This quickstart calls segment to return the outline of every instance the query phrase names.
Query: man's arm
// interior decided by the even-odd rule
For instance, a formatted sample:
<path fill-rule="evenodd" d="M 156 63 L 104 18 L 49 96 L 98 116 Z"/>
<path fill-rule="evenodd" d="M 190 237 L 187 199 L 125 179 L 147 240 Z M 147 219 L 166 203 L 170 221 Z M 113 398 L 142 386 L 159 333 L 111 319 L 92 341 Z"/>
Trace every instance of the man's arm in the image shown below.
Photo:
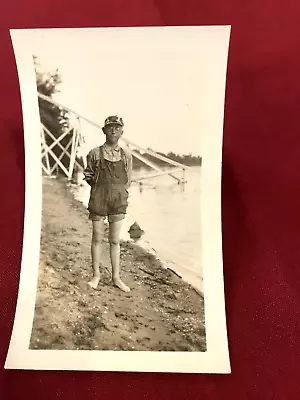
<path fill-rule="evenodd" d="M 126 150 L 127 166 L 127 171 L 128 181 L 126 185 L 126 188 L 129 188 L 131 186 L 132 180 L 132 154 L 127 151 Z"/>
<path fill-rule="evenodd" d="M 87 156 L 87 165 L 84 171 L 84 180 L 91 186 L 93 185 L 95 170 L 95 156 L 93 151 L 90 151 Z"/>

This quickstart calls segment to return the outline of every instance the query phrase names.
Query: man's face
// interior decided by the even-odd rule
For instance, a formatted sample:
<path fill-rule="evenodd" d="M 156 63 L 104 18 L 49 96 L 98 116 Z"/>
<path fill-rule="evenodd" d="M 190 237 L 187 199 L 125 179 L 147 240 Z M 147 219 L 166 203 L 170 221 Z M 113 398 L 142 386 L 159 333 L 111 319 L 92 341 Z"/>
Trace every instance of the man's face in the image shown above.
<path fill-rule="evenodd" d="M 106 139 L 107 143 L 112 144 L 116 144 L 123 133 L 123 127 L 117 124 L 110 124 L 104 128 L 104 134 L 106 135 Z"/>

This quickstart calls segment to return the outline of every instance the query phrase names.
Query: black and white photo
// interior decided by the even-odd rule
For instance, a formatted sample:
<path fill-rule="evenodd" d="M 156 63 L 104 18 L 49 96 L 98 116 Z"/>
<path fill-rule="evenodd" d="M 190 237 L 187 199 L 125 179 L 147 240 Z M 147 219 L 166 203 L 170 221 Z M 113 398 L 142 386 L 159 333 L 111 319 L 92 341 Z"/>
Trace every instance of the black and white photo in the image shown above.
<path fill-rule="evenodd" d="M 25 226 L 19 294 L 12 337 L 5 368 L 36 369 L 58 369 L 175 372 L 230 372 L 227 341 L 223 286 L 221 226 L 221 172 L 223 119 L 227 60 L 230 27 L 210 27 L 54 29 L 11 30 L 19 77 L 23 111 L 26 173 Z"/>

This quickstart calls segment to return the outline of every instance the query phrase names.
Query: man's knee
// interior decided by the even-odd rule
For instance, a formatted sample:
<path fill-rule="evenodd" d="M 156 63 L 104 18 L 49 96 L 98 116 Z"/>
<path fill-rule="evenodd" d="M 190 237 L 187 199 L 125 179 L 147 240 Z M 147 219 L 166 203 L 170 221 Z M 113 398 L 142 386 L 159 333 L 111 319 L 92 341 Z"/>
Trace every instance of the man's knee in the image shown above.
<path fill-rule="evenodd" d="M 95 222 L 94 221 L 93 228 L 92 239 L 93 243 L 98 244 L 102 242 L 104 230 L 102 225 L 104 225 L 99 221 Z"/>
<path fill-rule="evenodd" d="M 92 236 L 92 241 L 94 244 L 98 244 L 102 243 L 103 235 L 94 232 Z"/>
<path fill-rule="evenodd" d="M 111 237 L 109 238 L 109 242 L 111 245 L 115 245 L 116 246 L 120 244 L 120 239 L 116 237 Z"/>

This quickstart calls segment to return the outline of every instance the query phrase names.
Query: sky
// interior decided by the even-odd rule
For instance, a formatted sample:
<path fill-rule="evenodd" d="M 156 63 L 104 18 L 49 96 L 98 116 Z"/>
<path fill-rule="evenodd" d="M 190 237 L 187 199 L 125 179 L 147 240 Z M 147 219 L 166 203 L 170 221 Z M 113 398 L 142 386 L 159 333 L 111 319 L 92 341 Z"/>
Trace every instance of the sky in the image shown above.
<path fill-rule="evenodd" d="M 145 148 L 149 147 L 157 151 L 167 152 L 172 151 L 179 154 L 201 155 L 201 137 L 203 133 L 202 121 L 205 110 L 203 105 L 208 97 L 208 88 L 209 72 L 211 60 L 208 56 L 209 52 L 209 41 L 198 33 L 179 33 L 167 31 L 163 34 L 143 30 L 133 32 L 129 29 L 101 32 L 89 31 L 84 34 L 78 31 L 66 32 L 55 30 L 51 33 L 39 31 L 32 45 L 32 53 L 37 56 L 43 68 L 47 70 L 59 68 L 62 79 L 59 93 L 54 98 L 84 116 L 102 125 L 107 115 L 118 114 L 124 119 L 124 137 Z M 100 131 L 84 123 L 82 127 L 86 140 L 86 146 L 90 148 L 105 140 Z"/>

